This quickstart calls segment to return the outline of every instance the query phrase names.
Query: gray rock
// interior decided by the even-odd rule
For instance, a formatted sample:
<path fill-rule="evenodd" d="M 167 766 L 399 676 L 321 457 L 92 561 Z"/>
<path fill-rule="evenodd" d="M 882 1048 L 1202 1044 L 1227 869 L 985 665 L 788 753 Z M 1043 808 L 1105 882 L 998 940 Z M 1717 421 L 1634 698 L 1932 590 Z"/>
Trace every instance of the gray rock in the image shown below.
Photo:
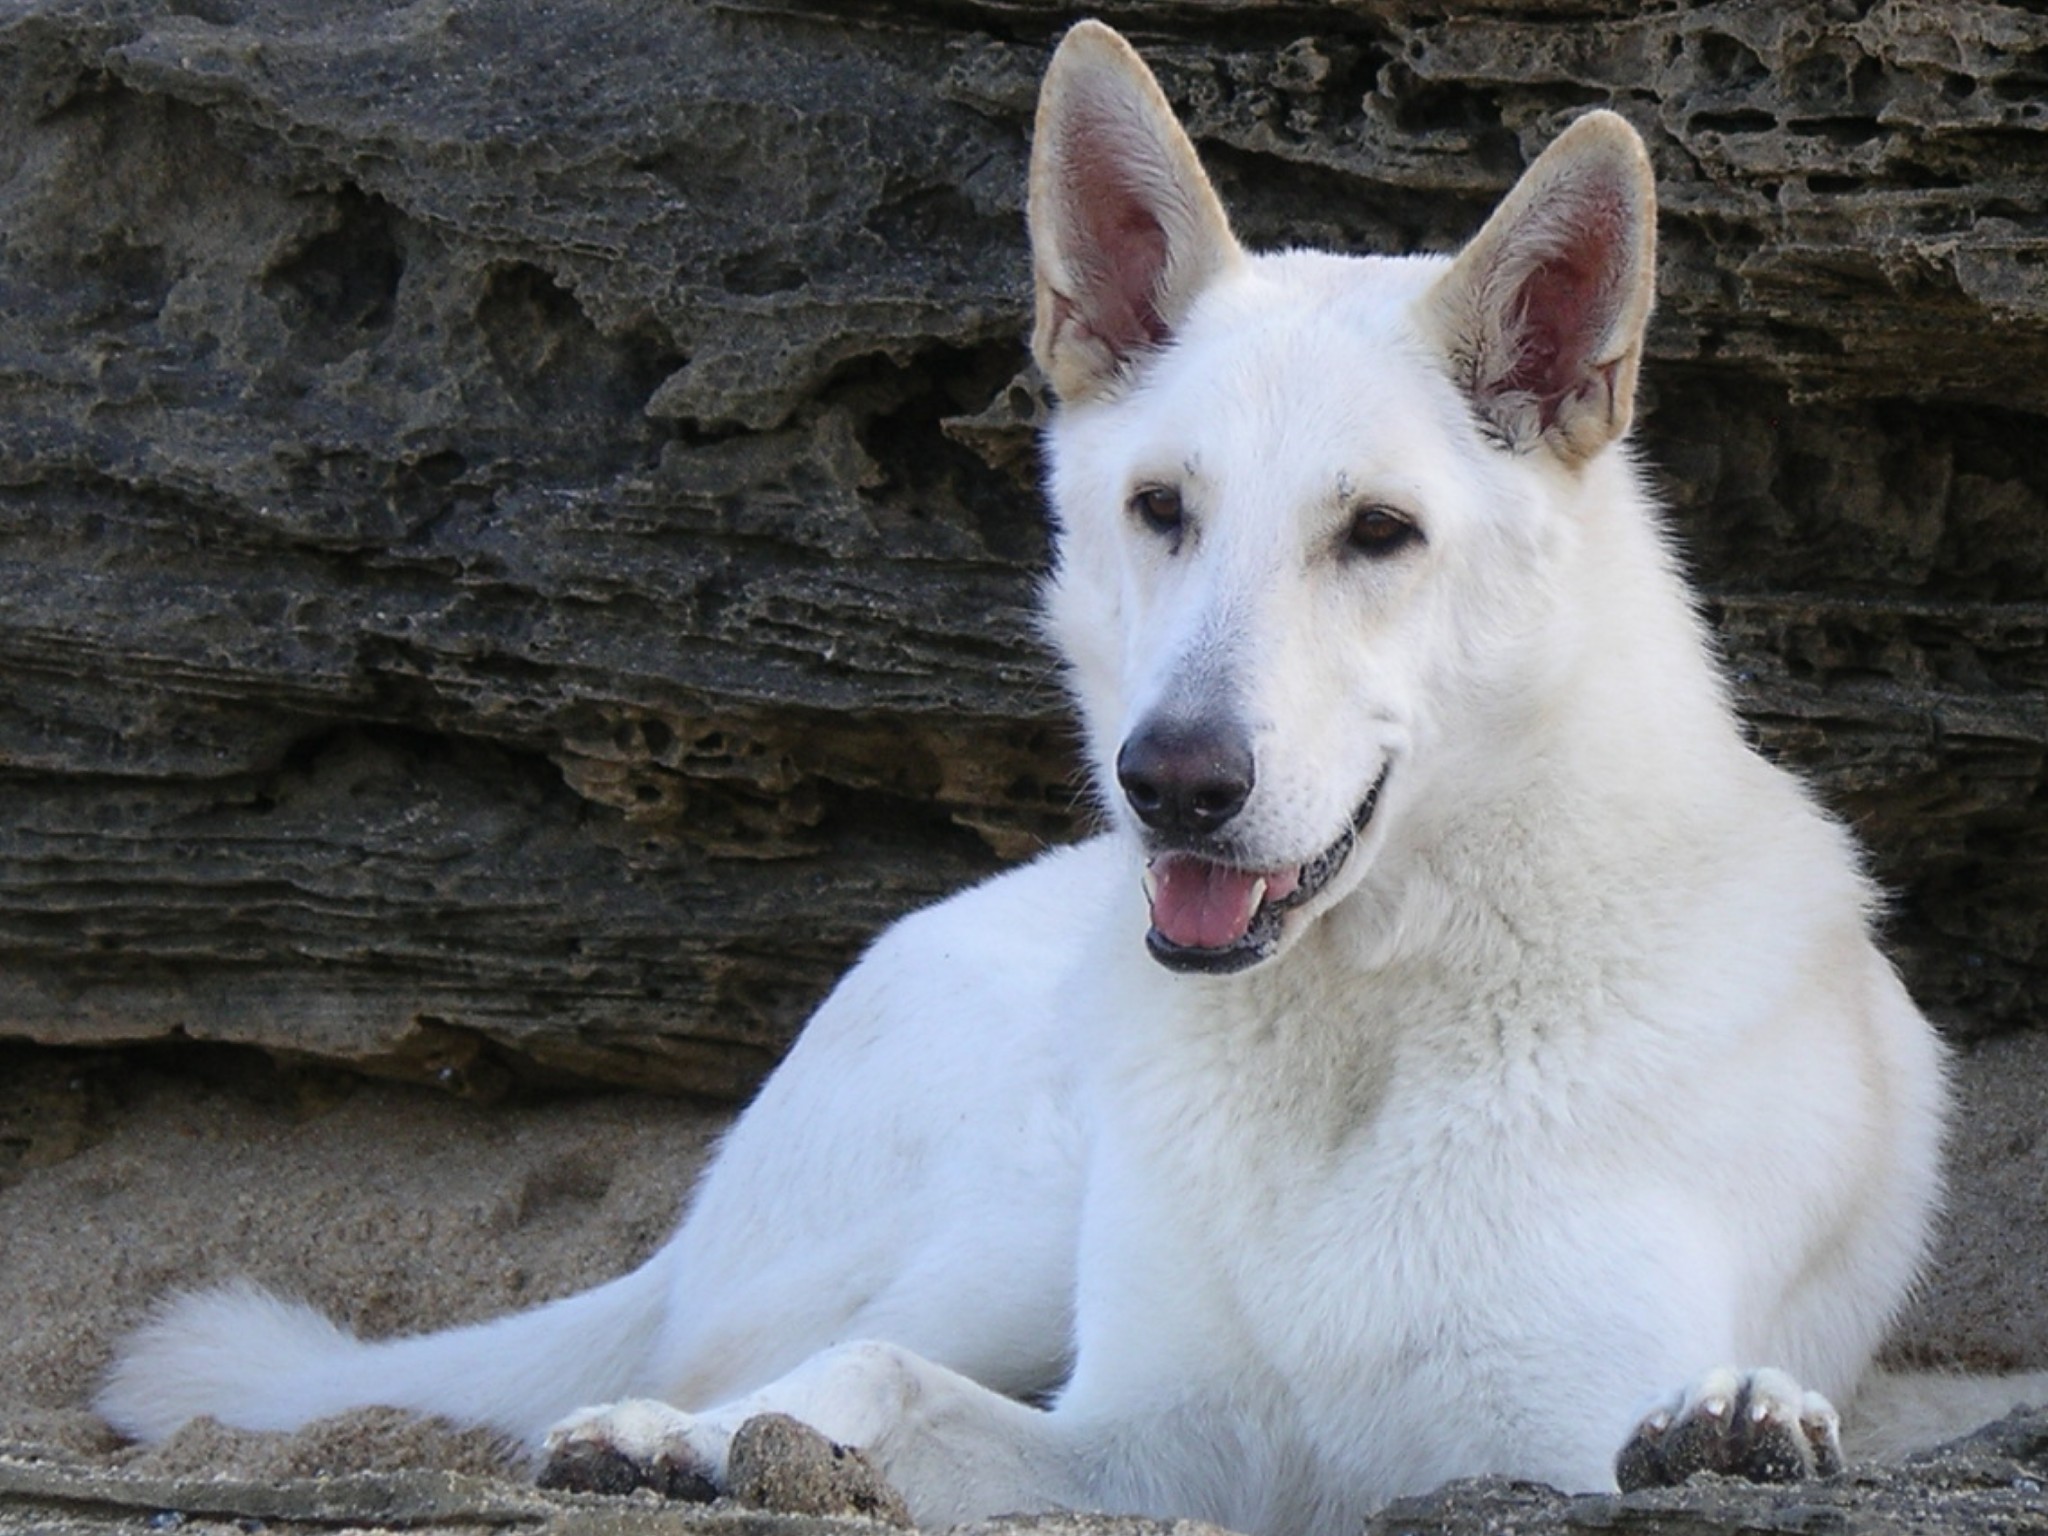
<path fill-rule="evenodd" d="M 671 1505 L 645 1493 L 623 1498 L 543 1493 L 498 1479 L 417 1471 L 392 1471 L 257 1483 L 217 1479 L 154 1479 L 107 1471 L 0 1458 L 0 1527 L 87 1536 L 147 1531 L 220 1532 L 260 1528 L 281 1535 L 346 1527 L 365 1534 L 431 1528 L 554 1536 L 850 1536 L 884 1528 L 863 1517 L 766 1513 L 732 1506 Z M 1368 1523 L 1368 1536 L 1491 1536 L 1512 1530 L 1526 1536 L 1589 1536 L 1620 1531 L 1673 1536 L 1727 1536 L 1760 1531 L 1836 1536 L 1884 1536 L 1913 1531 L 1999 1531 L 2025 1536 L 2048 1530 L 2048 1414 L 2015 1415 L 1951 1447 L 1905 1464 L 1808 1484 L 1760 1486 L 1703 1474 L 1681 1487 L 1617 1495 L 1567 1495 L 1541 1486 L 1493 1479 L 1455 1484 L 1426 1496 L 1396 1502 Z M 1053 1514 L 1000 1519 L 958 1529 L 973 1536 L 1207 1536 L 1216 1529 L 1199 1523 Z"/>
<path fill-rule="evenodd" d="M 398 8 L 288 0 L 32 0 L 0 19 L 0 668 L 0 771 L 12 813 L 0 833 L 0 1030 L 52 1043 L 221 1038 L 480 1091 L 516 1072 L 743 1094 L 856 947 L 890 916 L 1075 828 L 1080 814 L 1057 687 L 1027 617 L 1041 553 L 1029 430 L 1044 408 L 1023 368 L 1022 168 L 1035 78 L 1065 12 L 1045 6 L 538 4 Z M 1642 444 L 1687 540 L 1762 744 L 1809 773 L 1873 844 L 1901 957 L 1926 1002 L 1962 1035 L 2040 1023 L 2048 941 L 2048 499 L 2047 18 L 2017 6 L 1781 5 L 1278 8 L 1133 0 L 1115 11 L 1143 40 L 1254 239 L 1388 249 L 1454 245 L 1570 112 L 1612 104 L 1647 132 L 1661 177 L 1665 257 Z"/>

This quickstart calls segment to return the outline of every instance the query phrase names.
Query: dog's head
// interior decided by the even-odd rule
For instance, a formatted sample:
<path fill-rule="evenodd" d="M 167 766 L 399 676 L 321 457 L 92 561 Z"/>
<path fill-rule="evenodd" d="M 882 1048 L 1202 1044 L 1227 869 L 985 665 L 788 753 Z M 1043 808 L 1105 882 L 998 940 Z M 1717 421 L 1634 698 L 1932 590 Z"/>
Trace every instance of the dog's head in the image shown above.
<path fill-rule="evenodd" d="M 1041 92 L 1029 193 L 1037 295 L 1034 353 L 1062 402 L 1047 442 L 1059 554 L 1048 589 L 1048 627 L 1068 664 L 1103 801 L 1147 852 L 1152 953 L 1174 969 L 1229 973 L 1269 960 L 1364 879 L 1426 781 L 1455 794 L 1456 761 L 1526 703 L 1558 605 L 1544 578 L 1588 479 L 1627 473 L 1605 450 L 1626 432 L 1653 286 L 1654 188 L 1639 138 L 1612 113 L 1580 118 L 1537 161 L 1457 259 L 1246 254 L 1151 73 L 1114 31 L 1084 22 L 1061 43 Z"/>

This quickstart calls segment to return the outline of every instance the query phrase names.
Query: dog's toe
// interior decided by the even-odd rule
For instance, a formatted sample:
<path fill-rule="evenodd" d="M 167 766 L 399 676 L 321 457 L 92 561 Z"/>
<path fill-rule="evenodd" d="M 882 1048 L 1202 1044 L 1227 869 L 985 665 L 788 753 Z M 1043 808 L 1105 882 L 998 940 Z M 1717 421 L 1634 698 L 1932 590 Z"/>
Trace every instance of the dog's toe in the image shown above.
<path fill-rule="evenodd" d="M 555 1426 L 546 1437 L 544 1462 L 536 1480 L 540 1487 L 575 1492 L 622 1494 L 646 1487 L 670 1499 L 703 1503 L 720 1493 L 721 1457 L 704 1440 L 691 1416 L 660 1402 L 633 1400 L 581 1411 Z"/>
<path fill-rule="evenodd" d="M 1670 1404 L 1654 1412 L 1641 1423 L 1617 1457 L 1616 1478 L 1622 1489 L 1681 1484 L 1696 1472 L 1708 1471 L 1766 1483 L 1787 1483 L 1834 1475 L 1842 1470 L 1838 1415 L 1823 1395 L 1805 1390 L 1784 1372 L 1768 1369 L 1744 1373 L 1724 1368 L 1707 1373 Z"/>

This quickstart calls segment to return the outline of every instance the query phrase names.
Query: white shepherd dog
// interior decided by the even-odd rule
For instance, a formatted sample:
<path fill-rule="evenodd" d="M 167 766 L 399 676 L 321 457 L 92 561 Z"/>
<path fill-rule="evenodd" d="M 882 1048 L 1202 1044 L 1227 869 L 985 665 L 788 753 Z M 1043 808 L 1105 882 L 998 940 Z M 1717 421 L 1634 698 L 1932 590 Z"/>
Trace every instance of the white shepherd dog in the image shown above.
<path fill-rule="evenodd" d="M 198 1414 L 267 1429 L 374 1402 L 501 1427 L 573 1467 L 608 1457 L 658 1487 L 722 1477 L 732 1432 L 752 1414 L 781 1410 L 871 1454 L 923 1524 L 1061 1507 L 1201 1517 L 1257 1533 L 1345 1531 L 1388 1498 L 1489 1472 L 1587 1490 L 1677 1477 L 1698 1466 L 1794 1478 L 1839 1466 L 1837 1413 L 1906 1403 L 1907 1434 L 1949 1427 L 2039 1384 L 1866 1380 L 1874 1351 L 1921 1266 L 1937 1201 L 1945 1087 L 1940 1047 L 1869 936 L 1870 892 L 1845 832 L 1746 745 L 1625 438 L 1653 293 L 1654 183 L 1637 134 L 1608 112 L 1570 125 L 1456 259 L 1246 253 L 1149 71 L 1115 32 L 1084 23 L 1064 39 L 1042 89 L 1031 178 L 1037 357 L 1062 402 L 1047 441 L 1059 545 L 1047 601 L 1112 829 L 901 921 L 845 979 L 726 1141 L 674 1239 L 627 1277 L 522 1315 L 424 1337 L 362 1343 L 305 1309 L 243 1286 L 178 1299 L 128 1343 L 100 1402 L 115 1426 L 151 1438 Z"/>

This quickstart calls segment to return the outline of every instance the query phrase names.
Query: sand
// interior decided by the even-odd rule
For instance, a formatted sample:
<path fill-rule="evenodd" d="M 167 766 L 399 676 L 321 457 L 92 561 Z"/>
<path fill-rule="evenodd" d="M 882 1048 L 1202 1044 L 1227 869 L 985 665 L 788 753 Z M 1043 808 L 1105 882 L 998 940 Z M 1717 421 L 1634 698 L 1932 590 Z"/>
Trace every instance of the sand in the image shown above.
<path fill-rule="evenodd" d="M 369 1336 L 469 1321 L 571 1292 L 626 1269 L 664 1239 L 727 1111 L 649 1095 L 583 1093 L 482 1104 L 324 1070 L 280 1068 L 253 1054 L 198 1047 L 138 1056 L 0 1048 L 0 1453 L 171 1476 L 222 1474 L 259 1479 L 415 1467 L 519 1474 L 519 1456 L 490 1438 L 373 1409 L 292 1436 L 239 1434 L 201 1423 L 156 1448 L 123 1447 L 90 1412 L 88 1399 L 115 1341 L 166 1289 L 244 1275 L 308 1300 Z M 1991 1042 L 1960 1063 L 1965 1099 L 1956 1222 L 1897 1350 L 1902 1359 L 1980 1367 L 2048 1367 L 2048 1297 L 2040 1280 L 2048 1247 L 2048 1135 L 2043 1135 L 2048 1039 L 2024 1035 Z"/>
<path fill-rule="evenodd" d="M 483 1105 L 321 1070 L 281 1070 L 250 1054 L 192 1050 L 176 1060 L 0 1049 L 0 1449 L 178 1475 L 203 1469 L 256 1477 L 414 1465 L 488 1471 L 506 1457 L 487 1435 L 454 1432 L 381 1411 L 353 1416 L 294 1437 L 240 1435 L 202 1424 L 150 1450 L 120 1447 L 86 1406 L 114 1343 L 166 1289 L 244 1275 L 315 1304 L 369 1336 L 470 1321 L 572 1292 L 631 1266 L 666 1237 L 725 1112 L 654 1096 L 587 1095 Z"/>

